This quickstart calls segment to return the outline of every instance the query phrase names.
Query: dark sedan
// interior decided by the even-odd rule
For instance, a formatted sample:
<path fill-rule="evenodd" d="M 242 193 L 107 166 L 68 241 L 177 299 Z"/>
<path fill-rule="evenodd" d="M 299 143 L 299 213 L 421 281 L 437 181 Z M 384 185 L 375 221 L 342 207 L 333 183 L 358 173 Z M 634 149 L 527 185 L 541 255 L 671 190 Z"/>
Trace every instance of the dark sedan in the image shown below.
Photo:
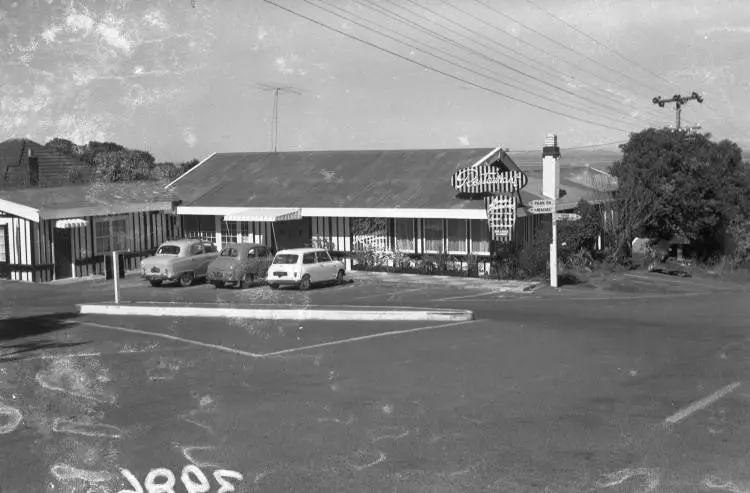
<path fill-rule="evenodd" d="M 207 281 L 217 287 L 241 287 L 245 288 L 253 286 L 257 279 L 266 279 L 268 269 L 273 259 L 273 253 L 264 245 L 249 243 L 231 243 L 223 246 L 219 256 L 208 266 Z"/>

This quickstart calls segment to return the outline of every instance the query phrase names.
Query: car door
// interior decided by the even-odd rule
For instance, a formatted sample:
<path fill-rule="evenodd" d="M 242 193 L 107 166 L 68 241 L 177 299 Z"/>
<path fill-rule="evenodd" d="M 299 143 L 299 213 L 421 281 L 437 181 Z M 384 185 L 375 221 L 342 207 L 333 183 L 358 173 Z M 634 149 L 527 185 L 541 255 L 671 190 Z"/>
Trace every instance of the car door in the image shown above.
<path fill-rule="evenodd" d="M 311 282 L 321 282 L 321 275 L 317 261 L 316 257 L 315 252 L 307 252 L 302 255 L 302 262 L 303 276 L 306 272 L 310 277 Z"/>
<path fill-rule="evenodd" d="M 193 272 L 196 277 L 205 275 L 207 270 L 209 256 L 205 254 L 204 246 L 201 244 L 192 244 L 191 247 L 191 257 L 190 261 L 193 268 Z"/>
<path fill-rule="evenodd" d="M 327 281 L 335 279 L 337 273 L 336 270 L 336 266 L 327 251 L 320 250 L 316 252 L 316 256 L 319 270 L 322 281 Z"/>
<path fill-rule="evenodd" d="M 268 271 L 273 260 L 273 256 L 269 250 L 265 247 L 256 247 L 256 254 L 258 269 L 258 276 L 263 278 L 267 277 Z"/>
<path fill-rule="evenodd" d="M 258 275 L 258 260 L 257 255 L 258 247 L 252 247 L 247 249 L 247 251 L 242 260 L 243 271 L 251 274 L 257 277 Z"/>

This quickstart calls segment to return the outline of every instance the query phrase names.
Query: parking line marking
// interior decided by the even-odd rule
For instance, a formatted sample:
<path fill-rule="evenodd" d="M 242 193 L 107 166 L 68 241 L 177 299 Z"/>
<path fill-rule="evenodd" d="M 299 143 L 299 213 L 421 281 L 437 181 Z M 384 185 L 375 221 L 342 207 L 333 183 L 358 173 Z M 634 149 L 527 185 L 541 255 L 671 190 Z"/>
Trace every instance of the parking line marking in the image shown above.
<path fill-rule="evenodd" d="M 173 340 L 185 343 L 231 353 L 238 355 L 256 358 L 264 356 L 260 354 L 231 348 L 226 346 L 211 344 L 161 333 L 150 332 L 141 330 L 103 324 L 93 322 L 81 321 L 76 322 L 78 323 L 106 329 L 119 331 L 139 334 Z"/>
<path fill-rule="evenodd" d="M 722 388 L 710 395 L 700 400 L 696 401 L 685 408 L 670 416 L 665 419 L 665 424 L 670 425 L 674 424 L 686 418 L 696 412 L 707 407 L 733 391 L 740 386 L 741 382 L 736 382 Z"/>
<path fill-rule="evenodd" d="M 379 333 L 328 342 L 295 348 L 287 349 L 269 353 L 264 353 L 259 357 L 268 357 L 277 356 L 313 349 L 333 346 L 373 339 L 383 337 L 399 335 L 437 329 L 446 327 L 472 323 L 476 322 L 476 320 L 464 321 L 441 324 L 402 330 Z"/>
<path fill-rule="evenodd" d="M 487 292 L 477 293 L 466 295 L 450 297 L 440 298 L 435 299 L 432 301 L 446 301 L 458 299 L 462 299 L 478 297 L 486 296 L 491 295 L 502 294 L 502 291 L 489 291 Z"/>

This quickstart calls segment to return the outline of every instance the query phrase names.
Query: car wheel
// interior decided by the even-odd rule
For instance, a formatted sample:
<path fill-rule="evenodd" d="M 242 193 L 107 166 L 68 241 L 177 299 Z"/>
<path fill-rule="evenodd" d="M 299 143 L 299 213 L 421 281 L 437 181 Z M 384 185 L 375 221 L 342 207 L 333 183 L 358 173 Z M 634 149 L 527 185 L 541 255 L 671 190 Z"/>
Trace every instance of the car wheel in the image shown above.
<path fill-rule="evenodd" d="M 310 289 L 311 282 L 310 281 L 310 276 L 306 274 L 301 279 L 299 285 L 299 289 L 300 291 L 304 291 Z"/>
<path fill-rule="evenodd" d="M 184 273 L 180 276 L 179 281 L 180 286 L 184 287 L 188 287 L 189 286 L 193 283 L 194 279 L 194 274 L 191 272 L 188 272 Z"/>
<path fill-rule="evenodd" d="M 343 270 L 339 270 L 336 277 L 336 284 L 340 285 L 344 283 L 344 275 L 345 275 Z"/>
<path fill-rule="evenodd" d="M 270 289 L 275 290 L 279 289 L 279 284 L 277 283 L 268 283 Z"/>
<path fill-rule="evenodd" d="M 245 289 L 252 287 L 254 283 L 254 278 L 253 274 L 249 273 L 247 273 L 241 282 L 241 286 L 244 290 Z"/>
<path fill-rule="evenodd" d="M 158 287 L 162 286 L 162 281 L 160 280 L 152 280 L 151 279 L 150 284 L 152 287 Z"/>

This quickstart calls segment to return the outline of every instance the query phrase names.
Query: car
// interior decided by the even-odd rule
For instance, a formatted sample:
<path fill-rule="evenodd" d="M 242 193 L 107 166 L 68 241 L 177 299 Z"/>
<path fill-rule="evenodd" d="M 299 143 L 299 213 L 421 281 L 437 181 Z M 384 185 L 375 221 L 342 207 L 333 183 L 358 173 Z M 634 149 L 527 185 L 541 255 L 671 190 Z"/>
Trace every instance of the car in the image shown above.
<path fill-rule="evenodd" d="M 224 245 L 218 257 L 209 264 L 207 271 L 207 281 L 218 288 L 228 286 L 248 288 L 252 286 L 257 279 L 265 278 L 269 267 L 273 259 L 273 253 L 264 245 L 252 243 L 231 243 Z"/>
<path fill-rule="evenodd" d="M 344 263 L 338 260 L 333 260 L 327 250 L 319 248 L 297 248 L 279 251 L 275 256 L 271 265 L 268 270 L 267 283 L 271 289 L 277 289 L 281 286 L 296 286 L 301 290 L 308 290 L 313 284 L 334 282 L 338 284 L 343 284 L 346 271 Z"/>
<path fill-rule="evenodd" d="M 190 286 L 196 280 L 205 278 L 208 266 L 219 254 L 215 245 L 200 239 L 183 239 L 181 240 L 173 240 L 162 243 L 156 251 L 154 256 L 145 258 L 141 263 L 141 277 L 149 281 L 152 287 L 160 286 L 165 282 L 177 282 L 184 287 Z"/>

